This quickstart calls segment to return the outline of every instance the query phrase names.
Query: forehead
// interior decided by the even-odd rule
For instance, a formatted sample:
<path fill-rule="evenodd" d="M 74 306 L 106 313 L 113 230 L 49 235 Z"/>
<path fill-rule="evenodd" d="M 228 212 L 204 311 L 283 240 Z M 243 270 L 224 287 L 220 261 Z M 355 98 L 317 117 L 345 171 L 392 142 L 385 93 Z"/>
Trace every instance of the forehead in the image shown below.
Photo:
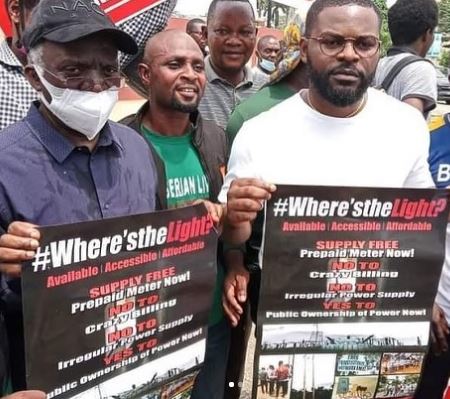
<path fill-rule="evenodd" d="M 372 8 L 357 6 L 359 5 L 344 5 L 346 6 L 330 7 L 326 8 L 319 13 L 315 23 L 310 32 L 314 35 L 319 35 L 325 32 L 330 32 L 342 35 L 348 37 L 364 35 L 370 35 L 379 36 L 379 21 L 376 13 Z"/>
<path fill-rule="evenodd" d="M 163 61 L 168 58 L 178 58 L 199 59 L 203 59 L 203 55 L 197 44 L 190 37 L 186 37 L 176 37 L 166 38 L 154 44 L 149 50 L 146 57 L 151 61 Z"/>
<path fill-rule="evenodd" d="M 272 38 L 272 39 L 267 40 L 264 44 L 264 41 L 262 44 L 263 48 L 279 48 L 280 46 L 280 44 L 278 40 Z"/>
<path fill-rule="evenodd" d="M 224 1 L 217 4 L 211 23 L 216 24 L 254 24 L 254 19 L 250 3 L 242 2 L 234 2 Z"/>
<path fill-rule="evenodd" d="M 96 37 L 91 37 L 63 44 L 49 41 L 45 41 L 43 44 L 43 58 L 47 61 L 63 61 L 67 59 L 77 59 L 80 61 L 94 60 L 111 62 L 112 61 L 117 61 L 118 51 L 112 40 L 104 36 L 98 36 Z"/>

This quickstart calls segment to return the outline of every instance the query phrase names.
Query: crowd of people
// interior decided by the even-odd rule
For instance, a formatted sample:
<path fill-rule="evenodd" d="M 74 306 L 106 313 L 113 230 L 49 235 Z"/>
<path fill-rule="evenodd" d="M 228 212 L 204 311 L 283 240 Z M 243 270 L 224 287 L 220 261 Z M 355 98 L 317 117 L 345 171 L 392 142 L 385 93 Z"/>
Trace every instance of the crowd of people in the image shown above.
<path fill-rule="evenodd" d="M 426 121 L 437 100 L 435 67 L 425 58 L 438 23 L 438 8 L 435 0 L 398 0 L 389 10 L 388 20 L 393 46 L 380 62 L 381 13 L 371 0 L 314 0 L 304 23 L 294 21 L 285 28 L 284 44 L 273 36 L 258 36 L 255 12 L 248 0 L 212 0 L 205 20 L 190 20 L 185 31 L 163 29 L 177 1 L 167 0 L 115 27 L 95 1 L 4 0 L 13 27 L 12 36 L 0 44 L 0 226 L 1 316 L 0 386 L 4 395 L 16 391 L 10 399 L 42 398 L 45 394 L 26 390 L 20 279 L 22 265 L 33 258 L 40 239 L 39 226 L 97 220 L 178 207 L 202 200 L 222 232 L 217 257 L 217 278 L 210 316 L 204 364 L 195 382 L 191 398 L 219 399 L 240 397 L 238 385 L 230 386 L 228 381 L 241 381 L 250 323 L 256 319 L 261 271 L 258 258 L 263 228 L 263 205 L 279 184 L 415 188 L 448 187 L 450 178 L 450 122 L 448 114 L 433 121 L 431 137 Z M 449 377 L 450 264 L 446 260 L 433 313 L 433 347 L 428 355 L 416 399 L 440 399 Z M 141 108 L 118 123 L 108 120 L 126 76 L 127 83 L 147 100 Z M 276 385 L 276 394 L 286 395 L 288 376 Z M 248 63 L 256 50 L 256 67 Z M 198 183 L 183 187 L 185 178 Z M 269 393 L 274 390 L 267 376 Z"/>

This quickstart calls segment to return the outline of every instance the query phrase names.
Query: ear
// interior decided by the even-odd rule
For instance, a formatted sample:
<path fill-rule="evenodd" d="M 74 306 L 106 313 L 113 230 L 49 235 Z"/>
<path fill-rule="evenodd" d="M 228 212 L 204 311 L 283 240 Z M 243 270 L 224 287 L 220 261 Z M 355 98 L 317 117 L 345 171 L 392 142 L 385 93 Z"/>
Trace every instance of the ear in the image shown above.
<path fill-rule="evenodd" d="M 141 80 L 145 87 L 149 87 L 151 84 L 151 73 L 150 66 L 146 63 L 139 63 L 138 66 L 138 73 Z"/>
<path fill-rule="evenodd" d="M 44 91 L 44 87 L 41 82 L 35 70 L 34 66 L 33 66 L 29 64 L 24 67 L 24 73 L 27 79 L 31 85 L 36 91 L 41 92 L 39 91 Z"/>
<path fill-rule="evenodd" d="M 307 62 L 308 45 L 309 43 L 308 39 L 302 37 L 300 41 L 299 48 L 300 46 L 300 56 L 302 63 L 306 64 Z"/>
<path fill-rule="evenodd" d="M 21 20 L 20 17 L 20 13 L 19 0 L 8 0 L 7 3 L 7 9 L 8 15 L 10 16 L 12 24 L 19 24 Z"/>

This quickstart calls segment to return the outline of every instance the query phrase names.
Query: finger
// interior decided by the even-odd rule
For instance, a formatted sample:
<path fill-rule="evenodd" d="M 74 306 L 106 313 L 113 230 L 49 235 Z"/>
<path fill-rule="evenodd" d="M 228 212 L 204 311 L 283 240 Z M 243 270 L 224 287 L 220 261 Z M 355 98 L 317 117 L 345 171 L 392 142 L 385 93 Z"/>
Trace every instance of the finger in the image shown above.
<path fill-rule="evenodd" d="M 0 263 L 0 273 L 4 274 L 10 277 L 16 278 L 21 276 L 22 268 L 23 267 L 19 264 L 7 263 Z"/>
<path fill-rule="evenodd" d="M 30 223 L 24 222 L 12 222 L 8 227 L 8 233 L 19 236 L 33 238 L 39 240 L 40 238 L 40 233 L 36 225 Z"/>
<path fill-rule="evenodd" d="M 270 199 L 271 195 L 270 191 L 252 186 L 244 186 L 242 187 L 230 188 L 228 195 L 228 201 L 234 198 L 247 198 L 259 200 L 265 200 Z"/>
<path fill-rule="evenodd" d="M 31 250 L 29 250 L 13 249 L 4 247 L 0 247 L 0 262 L 9 263 L 19 263 L 25 261 L 30 260 L 35 256 L 35 252 Z"/>
<path fill-rule="evenodd" d="M 244 303 L 247 299 L 247 287 L 248 279 L 244 276 L 239 274 L 236 278 L 237 287 L 236 288 L 237 294 L 237 298 L 239 302 Z"/>
<path fill-rule="evenodd" d="M 257 213 L 255 212 L 242 212 L 240 211 L 236 212 L 232 211 L 234 212 L 228 212 L 227 217 L 227 221 L 229 221 L 232 225 L 234 224 L 238 224 L 247 222 L 251 222 L 256 219 Z"/>
<path fill-rule="evenodd" d="M 232 286 L 225 291 L 225 297 L 227 301 L 228 304 L 235 313 L 239 314 L 239 315 L 243 313 L 243 310 L 239 303 L 237 302 L 236 297 L 237 291 L 236 293 L 235 288 L 236 287 Z"/>
<path fill-rule="evenodd" d="M 440 323 L 436 323 L 435 325 L 434 332 L 436 340 L 439 346 L 442 351 L 447 351 L 448 347 L 447 346 L 447 342 L 446 335 L 445 335 Z"/>
<path fill-rule="evenodd" d="M 36 250 L 39 246 L 39 241 L 33 238 L 23 237 L 7 233 L 0 236 L 0 247 L 5 247 L 14 249 L 31 250 Z"/>
<path fill-rule="evenodd" d="M 235 187 L 251 186 L 263 189 L 270 192 L 274 192 L 276 190 L 276 186 L 274 184 L 268 183 L 260 179 L 252 178 L 240 178 L 233 180 L 233 181 L 230 186 L 230 187 L 237 186 Z"/>
<path fill-rule="evenodd" d="M 258 212 L 262 209 L 261 206 L 261 202 L 264 200 L 258 200 L 247 198 L 232 198 L 234 199 L 230 199 L 227 203 L 227 207 L 229 210 L 236 211 L 254 212 Z"/>
<path fill-rule="evenodd" d="M 238 324 L 239 320 L 239 316 L 234 312 L 232 310 L 228 304 L 227 300 L 226 300 L 225 296 L 223 296 L 222 301 L 223 308 L 225 313 L 233 327 L 236 327 Z"/>
<path fill-rule="evenodd" d="M 44 399 L 46 398 L 46 394 L 44 392 L 40 391 L 31 390 L 29 391 L 23 391 L 14 393 L 3 398 L 6 399 Z"/>

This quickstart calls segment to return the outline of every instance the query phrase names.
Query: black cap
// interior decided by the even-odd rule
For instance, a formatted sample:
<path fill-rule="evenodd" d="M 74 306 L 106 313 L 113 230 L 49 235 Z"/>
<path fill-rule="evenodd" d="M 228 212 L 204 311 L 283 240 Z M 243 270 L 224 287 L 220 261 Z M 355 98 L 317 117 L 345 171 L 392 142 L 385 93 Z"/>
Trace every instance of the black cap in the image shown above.
<path fill-rule="evenodd" d="M 31 21 L 24 31 L 23 42 L 26 48 L 30 49 L 36 46 L 40 41 L 44 39 L 58 43 L 68 43 L 86 37 L 95 33 L 104 32 L 108 33 L 114 41 L 120 51 L 131 54 L 137 53 L 138 49 L 137 45 L 133 38 L 129 35 L 117 28 L 110 19 L 98 5 L 92 0 L 41 0 L 35 8 L 32 14 Z"/>

